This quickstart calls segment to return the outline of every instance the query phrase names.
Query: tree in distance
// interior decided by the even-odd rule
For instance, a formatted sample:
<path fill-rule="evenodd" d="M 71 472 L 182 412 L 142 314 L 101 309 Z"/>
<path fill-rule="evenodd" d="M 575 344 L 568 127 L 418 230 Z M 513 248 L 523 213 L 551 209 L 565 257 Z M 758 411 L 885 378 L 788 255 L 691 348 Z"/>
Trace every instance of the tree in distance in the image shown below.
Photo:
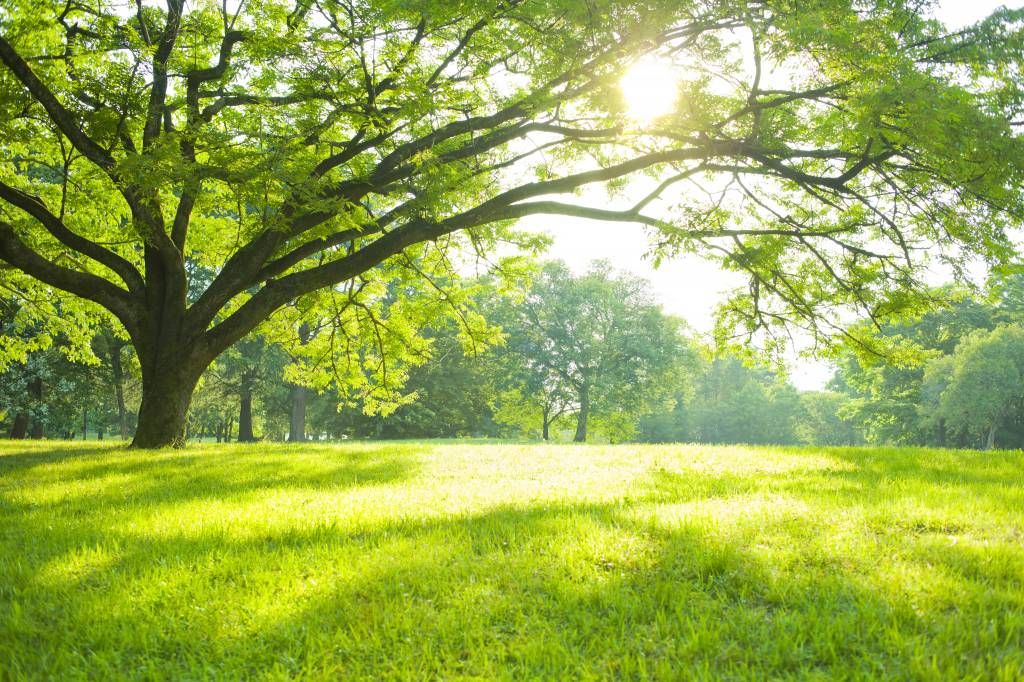
<path fill-rule="evenodd" d="M 637 418 L 672 400 L 679 367 L 687 352 L 678 321 L 665 316 L 649 298 L 648 282 L 625 274 L 615 274 L 609 262 L 597 261 L 585 275 L 575 277 L 561 261 L 546 264 L 523 301 L 506 307 L 497 317 L 509 334 L 504 348 L 499 351 L 499 404 L 497 419 L 522 426 L 537 424 L 544 440 L 550 440 L 550 426 L 563 416 L 575 418 L 574 442 L 585 442 L 592 421 L 596 419 L 610 436 L 617 439 L 632 437 Z"/>
<path fill-rule="evenodd" d="M 979 330 L 968 336 L 957 347 L 955 353 L 929 365 L 925 374 L 926 382 L 939 385 L 936 413 L 952 428 L 958 428 L 977 436 L 986 449 L 994 449 L 997 432 L 1015 411 L 1019 414 L 1024 395 L 1024 328 L 1017 326 L 1002 326 L 990 331 Z"/>
<path fill-rule="evenodd" d="M 512 225 L 529 214 L 573 216 L 647 226 L 658 258 L 691 251 L 718 259 L 750 280 L 722 310 L 721 334 L 757 337 L 770 348 L 796 326 L 824 341 L 841 332 L 840 315 L 852 307 L 878 322 L 931 301 L 921 279 L 931 260 L 958 268 L 971 257 L 1006 263 L 1015 253 L 1005 230 L 1022 216 L 1021 91 L 1022 10 L 1002 10 L 976 25 L 952 34 L 910 0 L 865 5 L 848 0 L 446 1 L 248 0 L 232 8 L 212 0 L 152 2 L 8 0 L 0 14 L 0 277 L 28 305 L 104 310 L 121 324 L 140 361 L 142 396 L 134 445 L 146 448 L 182 443 L 191 395 L 203 371 L 232 344 L 258 328 L 289 327 L 328 319 L 335 347 L 373 356 L 341 367 L 339 382 L 387 392 L 404 375 L 387 364 L 415 359 L 381 335 L 433 314 L 481 324 L 459 292 L 452 262 L 465 248 L 490 259 L 502 242 L 526 240 Z M 632 66 L 654 60 L 678 75 L 674 107 L 653 119 L 632 115 L 620 84 Z M 618 200 L 598 206 L 572 198 L 592 186 L 620 192 Z M 388 295 L 404 302 L 386 323 L 376 305 Z M 198 287 L 190 272 L 212 272 Z"/>

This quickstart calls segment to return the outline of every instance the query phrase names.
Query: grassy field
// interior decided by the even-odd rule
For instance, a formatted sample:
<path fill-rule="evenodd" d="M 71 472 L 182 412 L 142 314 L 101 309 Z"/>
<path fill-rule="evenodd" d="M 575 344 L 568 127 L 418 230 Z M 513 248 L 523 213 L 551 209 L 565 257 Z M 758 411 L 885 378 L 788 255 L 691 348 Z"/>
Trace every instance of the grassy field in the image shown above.
<path fill-rule="evenodd" d="M 340 446 L 199 446 L 178 452 L 143 453 L 77 444 L 1 442 L 0 447 L 0 676 L 7 678 L 110 679 L 602 678 L 1021 679 L 1024 675 L 1024 457 L 1019 453 L 959 453 L 930 450 L 733 448 L 694 446 L 555 446 L 464 443 L 369 443 Z"/>

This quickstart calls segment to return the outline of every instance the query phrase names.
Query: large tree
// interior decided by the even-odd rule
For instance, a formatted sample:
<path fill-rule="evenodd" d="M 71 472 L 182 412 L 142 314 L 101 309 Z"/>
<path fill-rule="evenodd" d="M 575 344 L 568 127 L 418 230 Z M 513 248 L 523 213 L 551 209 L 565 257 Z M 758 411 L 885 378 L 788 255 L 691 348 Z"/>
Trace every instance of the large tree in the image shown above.
<path fill-rule="evenodd" d="M 723 320 L 743 333 L 776 336 L 786 324 L 829 334 L 845 305 L 881 319 L 913 303 L 928 249 L 957 265 L 968 253 L 1003 261 L 1013 252 L 1003 228 L 1020 217 L 1023 162 L 1015 126 L 1021 118 L 1021 11 L 1004 10 L 978 25 L 952 34 L 926 15 L 929 3 L 918 0 L 466 0 L 245 0 L 240 2 L 7 0 L 0 9 L 0 260 L 3 282 L 28 300 L 63 292 L 109 311 L 124 327 L 139 357 L 143 388 L 135 445 L 149 448 L 181 441 L 191 394 L 202 372 L 218 355 L 286 305 L 326 288 L 354 305 L 381 263 L 429 277 L 422 264 L 448 262 L 432 254 L 463 244 L 485 253 L 508 236 L 509 222 L 533 214 L 556 214 L 645 224 L 662 254 L 699 250 L 750 276 L 750 290 L 730 303 Z M 618 86 L 624 73 L 643 58 L 673 61 L 680 76 L 675 111 L 652 121 L 631 120 Z M 616 205 L 584 205 L 570 197 L 585 186 L 639 187 L 638 175 L 652 188 L 640 199 Z M 197 266 L 216 273 L 196 294 L 189 273 Z"/>

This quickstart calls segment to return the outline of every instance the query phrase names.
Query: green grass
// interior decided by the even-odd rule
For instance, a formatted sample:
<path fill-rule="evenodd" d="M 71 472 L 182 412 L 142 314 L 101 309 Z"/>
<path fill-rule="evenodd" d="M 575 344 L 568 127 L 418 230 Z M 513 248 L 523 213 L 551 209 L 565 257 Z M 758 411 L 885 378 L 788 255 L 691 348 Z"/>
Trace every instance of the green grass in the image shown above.
<path fill-rule="evenodd" d="M 927 450 L 722 448 L 695 446 L 555 446 L 433 442 L 336 446 L 198 446 L 179 452 L 142 453 L 88 445 L 0 443 L 0 669 L 4 678 L 267 679 L 447 678 L 566 679 L 627 678 L 977 679 L 1018 680 L 1024 677 L 1024 457 L 1019 453 L 974 453 Z"/>

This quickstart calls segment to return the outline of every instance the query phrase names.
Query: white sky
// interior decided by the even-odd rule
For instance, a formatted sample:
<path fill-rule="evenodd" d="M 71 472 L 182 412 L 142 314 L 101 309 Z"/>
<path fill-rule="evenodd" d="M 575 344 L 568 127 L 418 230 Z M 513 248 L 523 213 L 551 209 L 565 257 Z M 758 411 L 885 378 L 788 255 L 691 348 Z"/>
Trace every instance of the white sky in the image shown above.
<path fill-rule="evenodd" d="M 534 216 L 522 221 L 521 226 L 549 233 L 555 239 L 547 256 L 563 260 L 575 271 L 582 273 L 594 259 L 607 259 L 618 269 L 632 272 L 650 281 L 654 294 L 667 313 L 684 317 L 699 333 L 711 330 L 713 310 L 725 292 L 744 283 L 735 274 L 724 272 L 716 265 L 693 255 L 664 262 L 656 270 L 645 256 L 650 244 L 641 226 L 584 220 L 566 217 Z M 953 29 L 981 20 L 1000 6 L 1024 6 L 1004 0 L 941 0 L 937 16 Z M 825 362 L 794 359 L 790 363 L 792 381 L 800 388 L 809 390 L 822 388 L 831 376 L 832 368 Z"/>

